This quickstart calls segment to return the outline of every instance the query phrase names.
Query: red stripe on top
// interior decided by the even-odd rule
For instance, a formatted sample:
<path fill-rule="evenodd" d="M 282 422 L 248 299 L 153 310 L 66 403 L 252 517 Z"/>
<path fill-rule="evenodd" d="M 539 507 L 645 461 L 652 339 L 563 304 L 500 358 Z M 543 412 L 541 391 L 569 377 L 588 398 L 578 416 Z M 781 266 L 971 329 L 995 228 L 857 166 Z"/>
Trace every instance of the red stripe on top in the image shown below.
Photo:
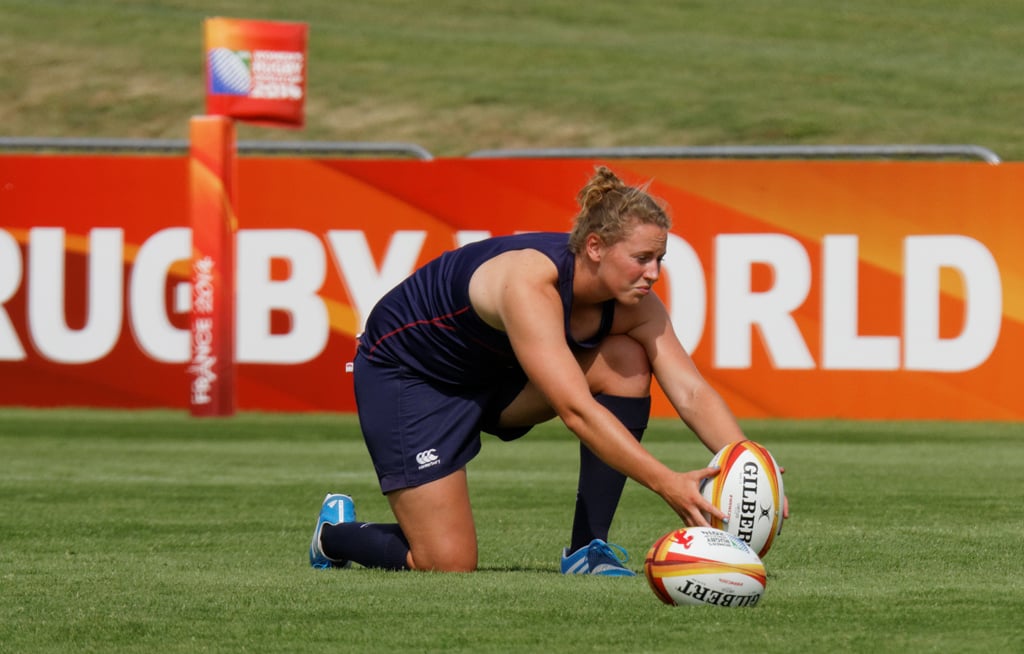
<path fill-rule="evenodd" d="M 468 311 L 471 308 L 468 305 L 456 311 L 442 316 L 427 319 L 423 319 L 408 323 L 391 331 L 377 339 L 367 353 L 367 358 L 372 358 L 374 352 L 383 341 L 401 332 L 414 327 L 422 325 L 432 325 L 440 328 L 454 331 L 454 327 L 442 323 L 441 321 L 451 319 Z"/>

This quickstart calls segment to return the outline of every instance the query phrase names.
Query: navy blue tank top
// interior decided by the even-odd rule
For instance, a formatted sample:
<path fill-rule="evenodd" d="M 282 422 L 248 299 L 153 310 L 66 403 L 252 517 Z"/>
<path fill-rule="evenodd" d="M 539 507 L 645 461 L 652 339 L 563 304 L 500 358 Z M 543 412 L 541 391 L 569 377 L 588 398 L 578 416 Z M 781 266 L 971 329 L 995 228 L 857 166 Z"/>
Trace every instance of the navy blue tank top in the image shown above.
<path fill-rule="evenodd" d="M 565 316 L 564 329 L 567 342 L 571 348 L 595 347 L 611 330 L 615 300 L 604 303 L 600 327 L 594 335 L 580 343 L 570 336 L 569 323 L 573 299 L 574 255 L 568 248 L 568 233 L 530 233 L 486 239 L 449 251 L 423 266 L 385 295 L 369 314 L 359 345 L 361 354 L 368 360 L 378 364 L 404 367 L 432 381 L 456 385 L 484 384 L 504 377 L 508 370 L 519 368 L 507 335 L 485 323 L 472 308 L 469 297 L 469 283 L 472 275 L 481 264 L 505 252 L 532 248 L 544 254 L 557 266 L 559 291 Z"/>

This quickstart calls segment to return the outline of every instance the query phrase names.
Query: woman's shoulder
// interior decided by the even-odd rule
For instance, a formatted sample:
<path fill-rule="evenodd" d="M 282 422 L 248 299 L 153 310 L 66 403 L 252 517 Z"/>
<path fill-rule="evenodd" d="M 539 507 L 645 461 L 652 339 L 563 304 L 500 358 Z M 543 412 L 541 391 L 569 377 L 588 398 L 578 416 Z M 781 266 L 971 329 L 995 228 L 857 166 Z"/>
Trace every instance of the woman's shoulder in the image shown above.
<path fill-rule="evenodd" d="M 564 248 L 568 247 L 569 234 L 562 232 L 524 232 L 511 235 L 493 237 L 487 240 L 498 247 L 506 249 L 529 249 Z"/>
<path fill-rule="evenodd" d="M 553 232 L 529 232 L 518 234 L 493 237 L 465 245 L 457 250 L 457 258 L 474 269 L 487 262 L 500 257 L 506 260 L 528 260 L 535 256 L 542 256 L 552 262 L 557 268 L 562 268 L 567 260 L 571 260 L 573 255 L 568 251 L 568 234 Z"/>

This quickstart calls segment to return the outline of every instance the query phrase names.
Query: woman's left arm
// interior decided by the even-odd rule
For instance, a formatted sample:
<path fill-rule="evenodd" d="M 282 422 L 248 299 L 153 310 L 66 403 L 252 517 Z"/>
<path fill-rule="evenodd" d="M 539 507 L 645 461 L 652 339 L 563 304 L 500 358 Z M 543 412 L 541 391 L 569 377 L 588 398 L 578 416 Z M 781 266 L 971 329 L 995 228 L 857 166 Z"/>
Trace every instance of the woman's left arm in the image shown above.
<path fill-rule="evenodd" d="M 712 453 L 716 452 L 729 443 L 747 439 L 740 426 L 725 401 L 701 374 L 676 335 L 667 311 L 660 299 L 654 293 L 636 305 L 624 309 L 629 325 L 628 334 L 643 345 L 647 353 L 655 377 L 679 416 Z"/>
<path fill-rule="evenodd" d="M 632 326 L 627 333 L 644 345 L 650 360 L 654 375 L 673 406 L 682 419 L 712 453 L 716 452 L 729 443 L 747 439 L 733 414 L 724 400 L 703 377 L 675 333 L 666 309 L 658 297 L 652 294 L 641 303 L 628 309 L 626 313 Z M 783 518 L 789 519 L 789 505 L 787 496 L 783 501 Z"/>

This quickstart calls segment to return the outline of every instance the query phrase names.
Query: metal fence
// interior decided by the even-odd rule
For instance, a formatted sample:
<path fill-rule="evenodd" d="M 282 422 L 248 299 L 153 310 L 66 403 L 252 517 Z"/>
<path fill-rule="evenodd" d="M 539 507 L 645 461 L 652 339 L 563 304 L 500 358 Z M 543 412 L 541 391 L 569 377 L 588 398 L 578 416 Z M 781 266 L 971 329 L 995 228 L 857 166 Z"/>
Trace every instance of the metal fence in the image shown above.
<path fill-rule="evenodd" d="M 638 146 L 587 148 L 548 148 L 479 150 L 469 154 L 468 158 L 653 158 L 698 159 L 976 159 L 992 164 L 1002 163 L 1000 157 L 988 148 L 971 144 L 924 145 L 792 145 L 700 146 Z M 334 156 L 356 156 L 379 155 L 410 157 L 428 161 L 435 158 L 429 151 L 416 144 L 397 142 L 290 141 L 261 141 L 243 140 L 236 143 L 240 154 L 288 154 Z M 93 151 L 147 153 L 188 153 L 189 141 L 182 139 L 74 138 L 0 137 L 0 151 Z"/>
<path fill-rule="evenodd" d="M 1002 161 L 997 154 L 986 148 L 975 145 L 800 145 L 789 146 L 771 145 L 763 146 L 751 145 L 747 146 L 671 146 L 591 148 L 558 148 L 482 150 L 471 153 L 470 158 L 675 158 L 708 159 L 899 159 L 917 158 L 938 159 L 978 159 L 996 165 Z"/>
<path fill-rule="evenodd" d="M 26 150 L 31 151 L 96 152 L 151 153 L 182 154 L 189 152 L 189 141 L 184 139 L 79 138 L 0 137 L 0 151 Z M 341 156 L 372 155 L 407 156 L 429 161 L 434 157 L 429 151 L 415 144 L 396 142 L 344 142 L 310 141 L 263 141 L 241 140 L 236 143 L 240 154 L 289 154 Z"/>

